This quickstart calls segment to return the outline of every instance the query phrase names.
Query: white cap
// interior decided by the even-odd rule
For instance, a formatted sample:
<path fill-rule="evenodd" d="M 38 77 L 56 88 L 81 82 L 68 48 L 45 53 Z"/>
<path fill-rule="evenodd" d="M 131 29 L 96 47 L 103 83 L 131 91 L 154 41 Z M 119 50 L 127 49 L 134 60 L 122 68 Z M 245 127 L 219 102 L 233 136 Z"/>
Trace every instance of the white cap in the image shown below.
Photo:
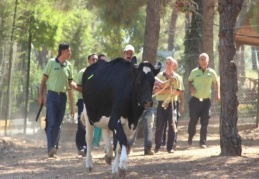
<path fill-rule="evenodd" d="M 134 52 L 135 52 L 134 47 L 131 45 L 129 44 L 124 48 L 124 52 L 130 50 Z"/>

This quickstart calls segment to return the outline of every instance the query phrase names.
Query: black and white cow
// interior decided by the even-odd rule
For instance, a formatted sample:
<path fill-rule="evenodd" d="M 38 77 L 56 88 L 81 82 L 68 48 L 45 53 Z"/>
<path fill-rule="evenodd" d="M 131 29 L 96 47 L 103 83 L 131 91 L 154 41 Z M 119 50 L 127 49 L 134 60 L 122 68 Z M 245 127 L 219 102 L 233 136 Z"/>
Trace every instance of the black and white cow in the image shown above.
<path fill-rule="evenodd" d="M 85 105 L 84 116 L 87 112 L 88 121 L 86 121 L 87 130 L 87 148 L 86 167 L 90 170 L 93 168 L 91 152 L 93 129 L 93 125 L 108 129 L 113 132 L 114 137 L 118 140 L 119 145 L 115 144 L 116 156 L 112 168 L 112 174 L 125 175 L 127 168 L 128 161 L 127 150 L 127 137 L 125 133 L 125 128 L 135 129 L 138 123 L 138 120 L 144 109 L 147 109 L 153 105 L 152 96 L 153 87 L 155 79 L 154 77 L 159 73 L 161 66 L 155 67 L 151 64 L 147 62 L 143 62 L 136 66 L 136 58 L 133 58 L 131 62 L 121 58 L 118 58 L 109 62 L 99 61 L 86 69 L 83 75 L 82 88 L 83 86 L 83 100 Z M 109 139 L 106 140 L 106 155 L 112 158 L 112 150 L 109 146 Z M 121 119 L 127 119 L 123 123 Z M 106 138 L 108 135 L 103 134 Z M 120 148 L 122 152 L 118 152 Z"/>

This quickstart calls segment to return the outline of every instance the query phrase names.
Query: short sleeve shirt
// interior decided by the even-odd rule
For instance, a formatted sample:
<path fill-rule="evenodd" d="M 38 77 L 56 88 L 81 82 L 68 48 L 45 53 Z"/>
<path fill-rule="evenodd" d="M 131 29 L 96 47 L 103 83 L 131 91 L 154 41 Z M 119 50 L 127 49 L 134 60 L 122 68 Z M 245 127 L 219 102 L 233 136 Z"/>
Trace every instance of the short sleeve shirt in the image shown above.
<path fill-rule="evenodd" d="M 193 69 L 190 74 L 188 78 L 188 81 L 192 82 L 192 83 L 196 90 L 196 93 L 191 95 L 197 98 L 211 98 L 211 88 L 212 84 L 217 82 L 218 81 L 216 71 L 210 68 L 207 68 L 207 70 L 203 72 L 201 68 L 197 67 L 198 68 Z"/>
<path fill-rule="evenodd" d="M 176 90 L 184 91 L 184 87 L 182 77 L 178 74 L 174 72 L 173 76 L 174 74 L 174 76 L 177 80 L 177 86 L 174 86 L 174 84 L 171 85 L 172 89 L 178 89 Z M 167 94 L 163 93 L 164 94 L 157 94 L 156 96 L 156 100 L 161 101 L 162 101 L 166 100 L 169 96 L 171 94 Z M 168 80 L 167 79 L 164 74 L 164 72 L 160 72 L 157 76 L 160 80 L 164 82 Z M 177 101 L 178 100 L 178 96 L 175 96 L 174 99 L 174 101 Z"/>
<path fill-rule="evenodd" d="M 86 68 L 84 68 L 80 70 L 77 75 L 76 82 L 77 86 L 82 86 L 82 82 L 83 74 Z M 82 93 L 80 92 L 78 92 L 78 99 L 82 99 L 83 97 L 82 98 Z"/>
<path fill-rule="evenodd" d="M 54 58 L 49 60 L 44 70 L 44 75 L 48 77 L 47 82 L 47 90 L 49 90 L 57 92 L 66 92 L 68 89 L 68 80 L 72 80 L 73 79 L 72 66 L 70 62 L 69 61 L 65 61 L 64 65 L 61 65 L 58 60 L 57 58 Z"/>

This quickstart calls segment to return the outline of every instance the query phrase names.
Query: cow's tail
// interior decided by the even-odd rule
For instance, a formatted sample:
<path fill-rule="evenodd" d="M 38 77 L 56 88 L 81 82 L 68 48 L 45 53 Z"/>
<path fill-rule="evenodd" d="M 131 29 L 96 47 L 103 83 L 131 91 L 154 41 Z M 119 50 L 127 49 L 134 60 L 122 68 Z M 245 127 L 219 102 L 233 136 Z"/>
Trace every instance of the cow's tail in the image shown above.
<path fill-rule="evenodd" d="M 84 104 L 84 108 L 81 114 L 80 119 L 81 122 L 83 126 L 86 126 L 87 114 L 86 109 Z"/>

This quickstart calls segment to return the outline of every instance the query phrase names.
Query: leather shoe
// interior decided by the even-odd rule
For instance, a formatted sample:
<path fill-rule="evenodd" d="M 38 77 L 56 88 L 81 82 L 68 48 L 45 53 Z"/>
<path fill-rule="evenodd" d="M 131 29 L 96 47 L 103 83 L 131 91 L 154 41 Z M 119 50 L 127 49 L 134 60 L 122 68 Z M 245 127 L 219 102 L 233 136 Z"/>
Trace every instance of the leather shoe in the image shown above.
<path fill-rule="evenodd" d="M 188 137 L 188 145 L 192 145 L 192 138 Z"/>
<path fill-rule="evenodd" d="M 56 148 L 52 148 L 49 153 L 48 156 L 50 158 L 56 158 L 56 154 L 57 150 Z"/>
<path fill-rule="evenodd" d="M 154 152 L 150 150 L 145 150 L 144 153 L 144 155 L 154 155 Z"/>

